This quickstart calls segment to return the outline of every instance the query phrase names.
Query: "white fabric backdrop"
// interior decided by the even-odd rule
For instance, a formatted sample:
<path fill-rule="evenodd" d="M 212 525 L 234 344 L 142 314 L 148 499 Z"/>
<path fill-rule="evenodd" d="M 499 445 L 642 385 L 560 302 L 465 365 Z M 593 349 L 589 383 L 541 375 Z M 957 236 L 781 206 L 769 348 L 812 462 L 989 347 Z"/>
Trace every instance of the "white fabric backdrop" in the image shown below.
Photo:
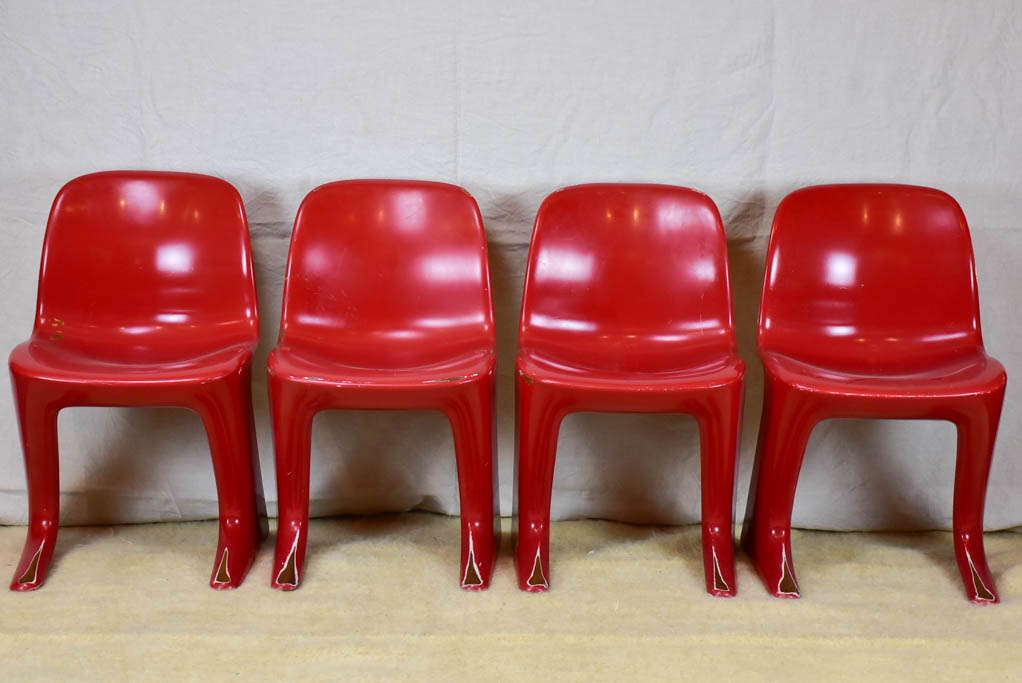
<path fill-rule="evenodd" d="M 53 195 L 68 178 L 96 170 L 130 168 L 185 170 L 220 175 L 240 188 L 250 218 L 264 335 L 254 388 L 265 488 L 272 513 L 275 491 L 264 376 L 265 355 L 276 338 L 285 256 L 294 213 L 305 192 L 326 181 L 361 177 L 430 178 L 464 185 L 479 201 L 488 230 L 500 343 L 500 466 L 502 511 L 511 513 L 513 394 L 510 377 L 524 264 L 534 213 L 545 194 L 567 184 L 603 180 L 666 182 L 700 188 L 718 202 L 728 233 L 740 351 L 750 364 L 737 502 L 739 520 L 744 509 L 761 405 L 762 373 L 753 348 L 765 243 L 773 210 L 784 194 L 802 185 L 835 181 L 894 181 L 936 186 L 954 194 L 973 228 L 987 348 L 1006 364 L 1011 377 L 988 496 L 988 528 L 1022 525 L 1022 464 L 1019 459 L 1022 352 L 1018 297 L 1022 252 L 1022 4 L 1014 2 L 630 2 L 499 2 L 494 0 L 415 2 L 44 2 L 0 0 L 0 238 L 0 349 L 10 349 L 30 333 L 43 228 Z M 199 419 L 179 410 L 77 408 L 60 414 L 62 517 L 68 523 L 204 518 L 216 515 L 215 487 Z M 813 432 L 795 506 L 795 524 L 828 528 L 949 528 L 956 433 L 950 423 L 834 421 Z M 698 442 L 693 420 L 668 416 L 578 415 L 567 419 L 561 434 L 553 505 L 556 518 L 587 516 L 670 523 L 699 519 Z M 328 413 L 317 418 L 314 433 L 312 514 L 419 508 L 456 513 L 458 505 L 451 431 L 439 413 Z M 26 521 L 23 468 L 11 395 L 0 391 L 0 523 Z"/>

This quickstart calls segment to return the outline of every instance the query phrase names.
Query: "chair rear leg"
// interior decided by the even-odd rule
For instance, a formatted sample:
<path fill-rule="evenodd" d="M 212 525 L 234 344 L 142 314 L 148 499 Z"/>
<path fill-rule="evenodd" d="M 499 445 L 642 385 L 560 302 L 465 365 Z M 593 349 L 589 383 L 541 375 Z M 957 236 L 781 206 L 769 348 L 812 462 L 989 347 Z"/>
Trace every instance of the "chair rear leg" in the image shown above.
<path fill-rule="evenodd" d="M 998 392 L 978 398 L 973 411 L 955 420 L 958 431 L 958 445 L 953 508 L 953 536 L 956 559 L 967 595 L 971 601 L 980 604 L 991 604 L 999 601 L 993 578 L 987 563 L 983 542 L 983 519 L 985 498 L 990 467 L 1004 394 L 1003 388 Z"/>
<path fill-rule="evenodd" d="M 278 501 L 278 527 L 271 581 L 273 589 L 289 591 L 297 588 L 301 581 L 308 538 L 311 441 L 311 429 L 315 411 L 303 398 L 302 388 L 270 376 L 270 402 L 274 442 Z"/>
<path fill-rule="evenodd" d="M 495 561 L 498 519 L 495 495 L 497 488 L 497 467 L 495 442 L 493 378 L 492 374 L 466 387 L 465 393 L 444 410 L 451 423 L 457 460 L 462 537 L 461 542 L 460 586 L 467 590 L 485 590 L 489 585 Z"/>
<path fill-rule="evenodd" d="M 736 459 L 741 426 L 742 386 L 741 382 L 716 391 L 710 405 L 696 416 L 700 428 L 701 457 L 702 543 L 706 589 L 710 594 L 721 597 L 733 597 L 737 590 L 734 560 L 733 526 Z"/>
<path fill-rule="evenodd" d="M 754 471 L 742 534 L 742 546 L 752 559 L 768 591 L 776 597 L 799 598 L 800 593 L 793 565 L 791 545 L 791 516 L 800 468 L 811 431 L 819 419 L 814 413 L 809 399 L 795 390 L 775 382 L 768 375 L 766 379 L 764 403 Z"/>
<path fill-rule="evenodd" d="M 517 534 L 515 556 L 517 576 L 520 589 L 529 592 L 542 592 L 550 587 L 549 544 L 550 508 L 558 432 L 563 413 L 557 409 L 553 400 L 546 392 L 538 391 L 533 381 L 518 371 L 516 379 L 516 461 L 515 465 Z"/>
<path fill-rule="evenodd" d="M 193 406 L 202 419 L 206 429 L 217 486 L 219 509 L 219 541 L 209 585 L 216 589 L 228 589 L 240 586 L 253 562 L 258 546 L 266 534 L 265 508 L 260 509 L 261 478 L 251 401 L 250 367 L 247 363 L 241 371 L 211 385 Z"/>
<path fill-rule="evenodd" d="M 12 377 L 26 472 L 29 507 L 29 523 L 24 548 L 10 585 L 11 590 L 20 591 L 34 590 L 43 584 L 50 566 L 58 533 L 59 513 L 59 474 L 57 420 L 59 408 L 42 395 L 39 385 L 20 377 Z"/>

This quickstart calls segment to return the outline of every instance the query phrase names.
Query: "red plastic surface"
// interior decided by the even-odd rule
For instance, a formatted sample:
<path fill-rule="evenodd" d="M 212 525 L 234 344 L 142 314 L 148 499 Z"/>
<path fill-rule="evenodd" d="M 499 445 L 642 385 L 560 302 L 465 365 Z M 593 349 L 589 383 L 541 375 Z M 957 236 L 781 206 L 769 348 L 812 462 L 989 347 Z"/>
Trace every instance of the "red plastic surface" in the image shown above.
<path fill-rule="evenodd" d="M 558 429 L 564 416 L 575 411 L 690 413 L 697 419 L 701 436 L 703 554 L 707 590 L 714 595 L 731 596 L 736 591 L 732 535 L 736 453 L 740 428 L 744 364 L 736 353 L 724 234 L 718 211 L 707 195 L 672 186 L 596 184 L 565 188 L 548 196 L 538 212 L 528 261 L 517 356 L 516 559 L 519 587 L 527 591 L 542 591 L 550 587 L 549 536 L 551 494 Z"/>
<path fill-rule="evenodd" d="M 315 412 L 328 409 L 374 409 L 439 410 L 452 424 L 460 490 L 462 537 L 460 583 L 467 590 L 486 589 L 492 573 L 498 529 L 494 421 L 495 333 L 485 234 L 475 199 L 454 185 L 412 181 L 342 181 L 321 186 L 308 194 L 297 213 L 288 262 L 279 343 L 269 357 L 269 383 L 276 455 L 280 521 L 271 586 L 284 590 L 297 589 L 303 574 L 308 529 L 311 426 Z"/>
<path fill-rule="evenodd" d="M 51 211 L 43 247 L 35 324 L 30 340 L 16 347 L 10 355 L 10 369 L 25 458 L 30 509 L 28 536 L 10 588 L 29 591 L 42 585 L 51 561 L 58 530 L 59 504 L 57 414 L 63 407 L 156 405 L 189 407 L 200 415 L 208 434 L 219 498 L 220 535 L 210 583 L 215 589 L 240 586 L 267 529 L 251 404 L 250 360 L 258 338 L 257 307 L 246 218 L 240 196 L 228 182 L 202 175 L 149 172 L 106 172 L 76 178 L 58 192 Z"/>
<path fill-rule="evenodd" d="M 973 255 L 966 219 L 957 203 L 948 194 L 928 188 L 891 185 L 839 185 L 805 188 L 789 195 L 777 209 L 770 239 L 758 329 L 758 349 L 765 368 L 765 396 L 756 461 L 742 539 L 769 591 L 777 597 L 799 597 L 790 541 L 790 522 L 798 475 L 809 434 L 817 422 L 834 417 L 939 419 L 953 422 L 959 431 L 953 514 L 955 554 L 969 599 L 982 603 L 997 602 L 995 587 L 983 552 L 982 519 L 988 474 L 1006 383 L 1004 367 L 986 354 L 982 343 Z"/>

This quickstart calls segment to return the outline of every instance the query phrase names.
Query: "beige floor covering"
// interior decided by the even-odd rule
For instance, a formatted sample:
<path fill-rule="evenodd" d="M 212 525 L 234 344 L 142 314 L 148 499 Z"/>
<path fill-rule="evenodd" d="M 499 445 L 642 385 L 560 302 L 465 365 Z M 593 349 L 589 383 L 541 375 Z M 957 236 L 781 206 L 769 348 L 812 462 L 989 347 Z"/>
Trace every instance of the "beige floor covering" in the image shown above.
<path fill-rule="evenodd" d="M 289 595 L 268 588 L 272 545 L 265 544 L 243 588 L 217 593 L 207 587 L 217 528 L 212 522 L 63 529 L 47 585 L 32 594 L 0 593 L 0 680 L 395 680 L 776 680 L 786 676 L 798 680 L 1022 680 L 1022 534 L 987 534 L 987 553 L 1004 602 L 981 608 L 967 603 L 956 572 L 949 533 L 893 534 L 795 532 L 794 551 L 804 596 L 796 602 L 768 597 L 744 555 L 739 557 L 739 597 L 714 599 L 703 592 L 698 527 L 654 528 L 593 521 L 555 523 L 552 533 L 553 589 L 545 595 L 522 595 L 515 586 L 507 539 L 489 592 L 467 593 L 457 589 L 458 520 L 423 513 L 369 518 L 313 521 L 304 586 Z M 20 551 L 24 528 L 0 528 L 0 566 L 9 578 Z"/>

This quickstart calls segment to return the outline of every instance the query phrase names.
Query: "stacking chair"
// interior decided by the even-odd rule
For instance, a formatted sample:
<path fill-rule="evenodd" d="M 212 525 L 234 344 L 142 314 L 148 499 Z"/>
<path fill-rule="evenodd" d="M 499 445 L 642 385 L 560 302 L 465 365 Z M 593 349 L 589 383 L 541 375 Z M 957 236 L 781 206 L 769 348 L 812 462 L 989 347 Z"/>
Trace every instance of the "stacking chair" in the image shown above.
<path fill-rule="evenodd" d="M 146 172 L 106 172 L 79 177 L 61 188 L 54 201 L 44 240 L 35 322 L 30 340 L 16 347 L 10 355 L 10 370 L 26 465 L 29 502 L 29 528 L 26 542 L 10 588 L 29 591 L 42 585 L 51 561 L 58 530 L 59 504 L 57 414 L 64 407 L 157 405 L 187 407 L 200 414 L 208 435 L 219 499 L 219 540 L 210 584 L 214 588 L 232 588 L 240 585 L 267 530 L 251 404 L 250 365 L 258 337 L 257 306 L 246 217 L 239 193 L 226 181 L 195 174 Z"/>
<path fill-rule="evenodd" d="M 288 261 L 279 342 L 267 361 L 276 459 L 280 520 L 271 585 L 280 590 L 296 589 L 302 578 L 308 535 L 311 427 L 314 414 L 326 409 L 437 410 L 444 413 L 452 425 L 460 491 L 462 542 L 459 576 L 461 587 L 474 591 L 488 587 L 493 566 L 499 520 L 495 501 L 497 472 L 494 424 L 495 333 L 485 237 L 479 210 L 473 198 L 460 188 L 438 182 L 382 181 L 339 181 L 316 188 L 304 199 L 296 217 Z"/>
<path fill-rule="evenodd" d="M 995 586 L 984 556 L 982 519 L 988 474 L 1006 383 L 1004 367 L 985 353 L 981 333 L 973 255 L 966 219 L 955 200 L 939 190 L 897 185 L 835 185 L 805 188 L 788 195 L 777 209 L 769 242 L 758 330 L 758 350 L 765 369 L 765 394 L 758 447 L 742 540 L 768 590 L 777 597 L 798 597 L 800 593 L 793 566 L 790 527 L 796 485 L 807 441 L 814 425 L 827 418 L 910 418 L 949 420 L 958 427 L 958 447 L 953 510 L 953 538 L 958 565 L 969 599 L 981 603 L 997 602 Z"/>
<path fill-rule="evenodd" d="M 696 418 L 701 435 L 702 536 L 706 590 L 717 596 L 736 594 L 732 535 L 736 453 L 740 426 L 744 364 L 736 354 L 724 234 L 718 211 L 708 196 L 689 189 L 660 185 L 592 184 L 561 189 L 546 198 L 537 215 L 526 273 L 516 364 L 517 435 L 516 462 L 516 565 L 520 589 L 541 592 L 550 586 L 549 539 L 551 494 L 558 430 L 566 414 L 582 411 L 689 413 Z"/>

